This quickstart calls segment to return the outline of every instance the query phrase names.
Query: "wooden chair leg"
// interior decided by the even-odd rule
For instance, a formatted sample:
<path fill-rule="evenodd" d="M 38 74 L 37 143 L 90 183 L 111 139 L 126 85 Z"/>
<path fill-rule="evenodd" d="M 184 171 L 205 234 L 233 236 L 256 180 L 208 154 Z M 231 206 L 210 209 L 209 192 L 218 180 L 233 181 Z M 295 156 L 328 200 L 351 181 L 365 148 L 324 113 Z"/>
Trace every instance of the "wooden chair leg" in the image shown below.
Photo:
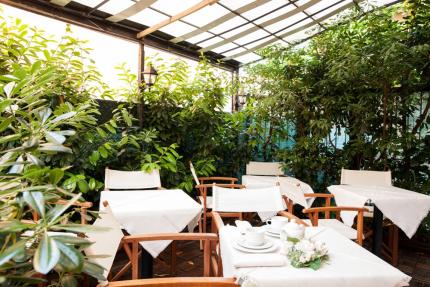
<path fill-rule="evenodd" d="M 396 267 L 398 266 L 398 250 L 399 230 L 397 226 L 393 224 L 390 228 L 392 228 L 392 237 L 393 235 L 392 242 L 391 250 L 392 252 L 392 265 Z"/>
<path fill-rule="evenodd" d="M 176 255 L 177 247 L 177 243 L 176 241 L 172 241 L 171 246 L 171 266 L 170 271 L 172 278 L 176 273 L 176 269 L 177 259 Z"/>
<path fill-rule="evenodd" d="M 203 233 L 203 226 L 202 228 L 203 222 L 203 218 L 200 218 L 198 222 L 199 233 Z M 200 240 L 200 249 L 202 252 L 203 248 L 203 240 Z"/>

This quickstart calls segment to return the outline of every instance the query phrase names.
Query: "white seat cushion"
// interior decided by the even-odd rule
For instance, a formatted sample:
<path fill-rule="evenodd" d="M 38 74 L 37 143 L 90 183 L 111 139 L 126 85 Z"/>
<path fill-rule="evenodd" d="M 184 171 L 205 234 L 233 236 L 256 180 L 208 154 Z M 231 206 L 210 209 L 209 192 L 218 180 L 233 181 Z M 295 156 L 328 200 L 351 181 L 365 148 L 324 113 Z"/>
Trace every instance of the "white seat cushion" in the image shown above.
<path fill-rule="evenodd" d="M 207 196 L 206 199 L 206 204 L 208 209 L 212 209 L 212 196 Z M 203 196 L 198 196 L 199 201 L 203 206 Z"/>
<path fill-rule="evenodd" d="M 356 240 L 357 238 L 357 230 L 356 230 L 349 226 L 336 219 L 319 219 L 318 222 L 318 226 L 320 226 L 330 228 L 334 230 L 348 238 L 352 240 Z M 313 225 L 309 219 L 308 220 L 304 220 L 305 222 L 311 226 Z"/>

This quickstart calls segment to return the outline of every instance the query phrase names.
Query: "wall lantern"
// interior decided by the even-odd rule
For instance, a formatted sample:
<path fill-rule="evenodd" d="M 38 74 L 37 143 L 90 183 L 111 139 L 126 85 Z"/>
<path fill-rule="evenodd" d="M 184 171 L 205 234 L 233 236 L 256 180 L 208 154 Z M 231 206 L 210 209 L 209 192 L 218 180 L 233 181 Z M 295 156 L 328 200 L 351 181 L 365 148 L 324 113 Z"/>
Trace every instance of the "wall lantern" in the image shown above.
<path fill-rule="evenodd" d="M 158 74 L 156 70 L 152 65 L 148 65 L 142 73 L 144 79 L 145 85 L 149 87 L 150 88 L 154 85 L 157 78 Z"/>

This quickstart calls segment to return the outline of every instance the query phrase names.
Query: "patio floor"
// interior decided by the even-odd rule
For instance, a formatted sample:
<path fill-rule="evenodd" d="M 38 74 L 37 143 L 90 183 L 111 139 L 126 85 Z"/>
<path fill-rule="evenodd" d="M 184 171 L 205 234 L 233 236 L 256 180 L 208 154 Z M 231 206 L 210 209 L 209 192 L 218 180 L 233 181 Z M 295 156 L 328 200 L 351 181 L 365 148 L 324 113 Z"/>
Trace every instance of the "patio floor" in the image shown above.
<path fill-rule="evenodd" d="M 399 251 L 399 269 L 412 277 L 410 284 L 411 287 L 430 287 L 430 254 L 416 251 L 402 247 Z M 202 276 L 203 270 L 202 263 L 203 265 L 203 254 L 199 249 L 199 242 L 178 242 L 177 249 L 177 271 L 176 276 L 186 276 L 197 277 Z M 154 267 L 154 277 L 170 277 L 170 247 L 160 254 L 159 259 L 155 260 Z M 125 254 L 118 254 L 115 263 L 114 269 L 121 266 L 125 258 Z M 130 278 L 130 274 L 127 274 L 123 279 Z"/>

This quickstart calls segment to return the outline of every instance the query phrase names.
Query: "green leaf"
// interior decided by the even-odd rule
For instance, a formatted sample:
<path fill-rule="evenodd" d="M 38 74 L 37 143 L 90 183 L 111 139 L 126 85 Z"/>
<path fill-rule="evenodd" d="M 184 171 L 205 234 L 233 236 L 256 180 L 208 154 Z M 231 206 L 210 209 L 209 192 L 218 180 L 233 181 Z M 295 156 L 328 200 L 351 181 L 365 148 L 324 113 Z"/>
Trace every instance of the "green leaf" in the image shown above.
<path fill-rule="evenodd" d="M 104 274 L 105 269 L 101 266 L 97 264 L 90 262 L 87 259 L 84 263 L 83 267 L 82 272 L 87 274 L 95 278 L 100 281 L 106 281 L 106 277 L 105 279 Z"/>
<path fill-rule="evenodd" d="M 45 144 L 41 144 L 38 149 L 39 151 L 50 152 L 55 152 L 53 153 L 59 152 L 72 153 L 72 149 L 69 148 L 62 145 L 55 144 L 51 143 L 43 143 Z M 1 138 L 0 140 L 1 142 Z"/>
<path fill-rule="evenodd" d="M 19 133 L 17 134 L 13 134 L 6 136 L 1 137 L 0 140 L 0 144 L 1 144 L 12 141 L 16 140 L 21 138 L 21 134 Z"/>
<path fill-rule="evenodd" d="M 25 240 L 21 240 L 5 249 L 0 255 L 0 266 L 1 266 L 9 261 L 10 259 L 19 254 L 23 251 L 22 250 L 25 246 L 26 241 Z"/>
<path fill-rule="evenodd" d="M 4 111 L 7 108 L 13 103 L 13 100 L 9 99 L 2 99 L 0 102 L 0 113 Z"/>
<path fill-rule="evenodd" d="M 96 180 L 93 178 L 92 177 L 89 181 L 89 187 L 92 191 L 93 190 L 96 188 Z"/>
<path fill-rule="evenodd" d="M 60 282 L 62 287 L 74 287 L 78 286 L 78 282 L 77 281 L 73 275 L 66 275 L 62 277 Z"/>
<path fill-rule="evenodd" d="M 12 95 L 13 88 L 14 88 L 16 83 L 14 82 L 10 82 L 4 86 L 3 89 L 5 93 L 5 94 L 9 99 Z"/>
<path fill-rule="evenodd" d="M 56 244 L 61 252 L 72 264 L 71 269 L 75 272 L 81 272 L 83 265 L 83 257 L 81 253 L 72 246 L 63 243 L 63 242 L 55 240 Z"/>
<path fill-rule="evenodd" d="M 64 143 L 66 139 L 65 136 L 62 135 L 56 132 L 51 131 L 47 131 L 45 134 L 46 140 L 54 144 L 60 145 Z"/>
<path fill-rule="evenodd" d="M 104 148 L 106 147 L 100 146 L 98 149 L 98 150 L 100 154 L 103 158 L 107 158 L 108 157 L 108 153 L 106 149 Z"/>
<path fill-rule="evenodd" d="M 49 180 L 51 184 L 57 185 L 63 177 L 64 175 L 64 171 L 62 169 L 58 168 L 53 168 L 49 173 Z"/>
<path fill-rule="evenodd" d="M 9 126 L 12 122 L 12 118 L 7 118 L 3 120 L 2 121 L 0 124 L 0 132 L 3 132 L 6 128 L 10 127 Z"/>
<path fill-rule="evenodd" d="M 43 218 L 45 215 L 45 203 L 44 199 L 43 194 L 42 192 L 36 191 L 28 192 L 30 191 L 26 191 L 24 192 L 23 193 L 23 198 L 26 203 Z"/>
<path fill-rule="evenodd" d="M 84 180 L 79 180 L 77 183 L 79 189 L 82 193 L 86 193 L 90 190 L 89 189 L 88 183 Z"/>
<path fill-rule="evenodd" d="M 53 269 L 60 259 L 61 255 L 60 251 L 55 241 L 45 232 L 34 255 L 33 262 L 33 266 L 36 271 L 43 274 L 47 274 L 49 272 Z"/>
<path fill-rule="evenodd" d="M 88 246 L 94 243 L 92 243 L 92 242 L 87 239 L 75 236 L 76 235 L 72 233 L 73 236 L 61 235 L 57 235 L 51 236 L 54 240 L 59 241 L 65 244 L 69 244 L 83 246 Z"/>
<path fill-rule="evenodd" d="M 64 230 L 73 232 L 78 233 L 97 232 L 104 232 L 109 230 L 110 228 L 101 227 L 97 227 L 92 225 L 74 224 L 58 224 L 60 225 L 55 225 L 51 227 L 52 230 L 56 230 L 59 231 Z"/>
<path fill-rule="evenodd" d="M 68 119 L 76 115 L 76 112 L 72 111 L 72 112 L 65 113 L 61 115 L 56 117 L 56 118 L 51 121 L 51 124 L 67 119 Z"/>

